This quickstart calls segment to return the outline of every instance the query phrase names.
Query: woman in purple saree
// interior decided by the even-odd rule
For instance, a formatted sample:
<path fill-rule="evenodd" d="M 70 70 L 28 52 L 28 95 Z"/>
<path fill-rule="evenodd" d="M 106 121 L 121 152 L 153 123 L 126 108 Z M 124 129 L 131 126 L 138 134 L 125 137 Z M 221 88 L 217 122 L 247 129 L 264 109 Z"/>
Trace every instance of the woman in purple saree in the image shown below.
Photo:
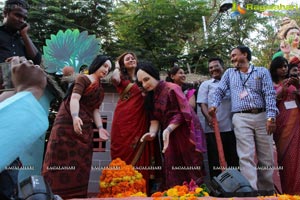
<path fill-rule="evenodd" d="M 300 71 L 298 68 L 297 64 L 289 64 L 289 70 L 287 69 L 288 61 L 282 57 L 277 57 L 272 62 L 270 66 L 270 71 L 277 94 L 277 106 L 280 112 L 276 119 L 276 130 L 273 135 L 275 143 L 276 143 L 278 159 L 278 165 L 283 168 L 279 170 L 280 174 L 282 192 L 286 194 L 296 195 L 300 195 L 300 155 L 299 151 L 300 147 L 300 109 L 299 105 L 300 99 L 299 86 L 299 79 Z M 285 77 L 288 72 L 288 78 Z"/>
<path fill-rule="evenodd" d="M 185 181 L 190 182 L 192 178 L 198 184 L 203 183 L 204 172 L 203 163 L 203 155 L 202 153 L 206 151 L 204 136 L 199 119 L 186 98 L 180 87 L 176 84 L 159 80 L 159 73 L 154 68 L 151 63 L 143 62 L 138 64 L 137 78 L 147 92 L 147 98 L 146 105 L 148 108 L 152 117 L 149 132 L 142 137 L 142 140 L 152 140 L 156 135 L 160 127 L 162 134 L 164 146 L 162 151 L 164 154 L 163 170 L 164 182 L 161 189 L 167 189 L 176 185 L 181 185 Z"/>

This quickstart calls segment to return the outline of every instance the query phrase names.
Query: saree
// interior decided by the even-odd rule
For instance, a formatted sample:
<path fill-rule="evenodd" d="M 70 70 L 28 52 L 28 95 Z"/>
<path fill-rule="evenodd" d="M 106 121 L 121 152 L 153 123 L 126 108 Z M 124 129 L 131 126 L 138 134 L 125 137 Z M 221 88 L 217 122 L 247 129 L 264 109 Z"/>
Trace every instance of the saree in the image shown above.
<path fill-rule="evenodd" d="M 199 185 L 203 183 L 203 178 L 205 174 L 203 162 L 203 155 L 202 153 L 206 151 L 205 137 L 198 117 L 188 102 L 184 94 L 179 86 L 170 82 L 160 81 L 154 92 L 154 109 L 152 118 L 159 121 L 161 126 L 161 130 L 166 129 L 169 124 L 180 124 L 177 128 L 172 131 L 169 137 L 169 145 L 164 154 L 163 174 L 164 178 L 162 189 L 168 189 L 176 185 L 181 185 L 184 181 L 189 182 L 193 179 Z"/>
<path fill-rule="evenodd" d="M 82 134 L 76 134 L 73 128 L 73 122 L 70 110 L 70 96 L 61 103 L 59 110 L 52 128 L 48 143 L 43 165 L 42 173 L 46 180 L 51 186 L 53 193 L 60 195 L 63 199 L 87 197 L 88 184 L 92 160 L 93 138 L 93 111 L 101 106 L 104 96 L 104 91 L 100 83 L 97 81 L 92 84 L 91 83 L 87 76 L 80 75 L 76 80 L 73 92 L 81 94 L 79 116 L 83 122 L 82 130 Z"/>
<path fill-rule="evenodd" d="M 283 193 L 294 195 L 300 195 L 300 155 L 299 151 L 300 147 L 300 110 L 299 106 L 295 108 L 289 109 L 285 106 L 286 102 L 291 102 L 295 100 L 295 94 L 292 93 L 297 89 L 293 86 L 289 86 L 287 93 L 282 99 L 277 99 L 277 106 L 280 112 L 277 117 L 276 122 L 277 128 L 273 135 L 275 143 L 277 148 L 278 160 L 278 164 L 281 168 L 279 171 L 280 175 L 282 190 Z M 275 86 L 276 91 L 280 90 L 282 86 Z"/>
<path fill-rule="evenodd" d="M 138 151 L 142 151 L 142 152 L 136 163 L 133 163 L 135 168 L 142 173 L 143 177 L 146 181 L 147 185 L 147 189 L 149 192 L 149 180 L 152 173 L 150 169 L 151 169 L 151 165 L 154 161 L 154 151 L 153 142 L 146 142 L 145 146 L 141 148 L 142 144 L 140 140 L 143 135 L 148 132 L 149 126 L 149 119 L 146 112 L 144 105 L 145 98 L 141 90 L 135 82 L 126 94 L 127 98 L 118 100 L 116 108 L 114 112 L 111 131 L 111 156 L 112 160 L 118 158 L 126 162 L 126 164 L 131 164 L 136 155 Z M 116 88 L 120 95 L 126 88 L 130 81 L 122 79 L 120 83 Z"/>

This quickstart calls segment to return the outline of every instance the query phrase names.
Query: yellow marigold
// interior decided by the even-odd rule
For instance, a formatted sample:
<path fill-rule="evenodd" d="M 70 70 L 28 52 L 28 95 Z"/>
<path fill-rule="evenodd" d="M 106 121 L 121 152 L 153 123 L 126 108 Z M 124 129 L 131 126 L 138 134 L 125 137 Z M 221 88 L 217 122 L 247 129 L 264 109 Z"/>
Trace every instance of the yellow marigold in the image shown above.
<path fill-rule="evenodd" d="M 178 191 L 174 188 L 170 188 L 172 189 L 167 190 L 167 196 L 172 197 L 177 197 L 178 195 Z"/>
<path fill-rule="evenodd" d="M 292 196 L 296 199 L 294 200 L 300 200 L 300 196 L 296 195 Z"/>
<path fill-rule="evenodd" d="M 210 195 L 206 192 L 203 192 L 204 196 L 208 196 Z"/>
<path fill-rule="evenodd" d="M 203 191 L 204 190 L 200 187 L 197 187 L 195 190 L 196 193 L 199 193 Z"/>
<path fill-rule="evenodd" d="M 138 192 L 136 193 L 131 195 L 131 197 L 146 197 L 148 196 L 144 193 L 142 192 Z"/>

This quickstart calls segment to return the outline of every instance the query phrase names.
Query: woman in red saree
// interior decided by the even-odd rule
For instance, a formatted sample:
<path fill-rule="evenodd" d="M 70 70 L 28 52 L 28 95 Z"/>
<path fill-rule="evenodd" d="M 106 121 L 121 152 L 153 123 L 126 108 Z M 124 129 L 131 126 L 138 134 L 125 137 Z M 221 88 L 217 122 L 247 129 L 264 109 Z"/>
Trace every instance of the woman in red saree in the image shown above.
<path fill-rule="evenodd" d="M 273 80 L 277 95 L 277 106 L 280 112 L 276 119 L 276 130 L 274 133 L 274 140 L 276 144 L 278 157 L 278 164 L 280 167 L 280 175 L 282 191 L 284 193 L 294 195 L 300 195 L 300 155 L 299 151 L 300 147 L 300 110 L 299 103 L 300 99 L 299 88 L 299 77 L 300 73 L 297 65 L 290 64 L 288 71 L 288 63 L 286 59 L 282 57 L 277 57 L 272 62 L 270 66 L 270 72 Z"/>
<path fill-rule="evenodd" d="M 152 116 L 151 119 L 151 125 L 148 133 L 145 134 L 142 139 L 151 140 L 155 138 L 159 128 L 161 128 L 164 146 L 162 152 L 164 153 L 163 170 L 164 183 L 161 189 L 167 189 L 176 185 L 181 185 L 184 181 L 189 182 L 193 179 L 198 184 L 203 183 L 204 172 L 203 163 L 203 154 L 206 150 L 204 135 L 200 125 L 200 121 L 178 85 L 170 82 L 160 81 L 159 72 L 148 62 L 139 63 L 137 74 L 138 81 L 142 84 L 147 93 L 148 100 L 147 105 Z"/>
<path fill-rule="evenodd" d="M 109 57 L 99 55 L 94 60 L 89 68 L 89 75 L 80 75 L 76 78 L 72 93 L 65 98 L 61 105 L 56 117 L 50 136 L 43 165 L 42 173 L 46 180 L 50 185 L 54 193 L 60 195 L 63 199 L 76 198 L 83 198 L 87 197 L 88 183 L 92 160 L 93 138 L 93 122 L 98 127 L 100 138 L 108 140 L 109 133 L 103 128 L 99 109 L 104 97 L 104 91 L 101 85 L 100 79 L 106 76 L 111 68 L 112 64 Z"/>
<path fill-rule="evenodd" d="M 149 183 L 150 175 L 152 174 L 150 170 L 154 160 L 153 149 L 153 143 L 149 142 L 141 143 L 140 140 L 143 134 L 148 130 L 149 122 L 144 105 L 145 98 L 140 87 L 135 82 L 135 72 L 137 64 L 137 58 L 135 54 L 131 52 L 125 52 L 117 58 L 116 68 L 112 76 L 112 82 L 120 95 L 114 114 L 111 131 L 111 158 L 114 159 L 119 158 L 126 162 L 126 164 L 132 164 L 138 171 L 142 173 L 143 177 L 146 181 L 148 194 L 149 192 Z"/>

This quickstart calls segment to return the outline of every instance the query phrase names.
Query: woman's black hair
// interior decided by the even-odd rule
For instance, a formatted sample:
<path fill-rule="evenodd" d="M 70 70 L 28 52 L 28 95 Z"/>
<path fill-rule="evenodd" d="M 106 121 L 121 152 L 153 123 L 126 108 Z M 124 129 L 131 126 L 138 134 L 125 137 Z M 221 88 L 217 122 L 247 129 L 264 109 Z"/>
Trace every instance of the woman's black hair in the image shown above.
<path fill-rule="evenodd" d="M 288 65 L 288 61 L 283 57 L 281 56 L 277 56 L 279 57 L 274 58 L 271 63 L 270 66 L 269 70 L 270 72 L 271 77 L 273 82 L 278 83 L 279 79 L 278 75 L 277 74 L 277 69 L 281 67 L 285 64 Z"/>
<path fill-rule="evenodd" d="M 168 82 L 173 82 L 174 84 L 173 78 L 172 80 L 171 76 L 176 74 L 181 68 L 179 66 L 175 66 L 171 68 L 168 72 L 168 74 L 166 78 L 164 79 Z"/>
<path fill-rule="evenodd" d="M 95 59 L 94 59 L 89 67 L 88 72 L 88 74 L 93 74 L 95 72 L 108 60 L 112 63 L 111 58 L 109 56 L 101 55 L 97 55 Z M 75 83 L 75 80 L 68 88 L 65 96 L 63 100 L 67 99 L 70 95 L 71 96 Z M 111 68 L 110 70 L 112 70 Z"/>
<path fill-rule="evenodd" d="M 154 66 L 152 62 L 148 61 L 141 61 L 139 64 L 138 62 L 137 69 L 138 67 L 137 72 L 138 70 L 142 70 L 144 71 L 157 80 L 160 80 L 160 77 L 159 72 Z"/>
<path fill-rule="evenodd" d="M 296 68 L 294 67 L 298 68 L 298 65 L 294 63 L 289 63 L 288 68 L 288 72 L 287 77 L 290 77 L 290 73 L 291 69 Z"/>
<path fill-rule="evenodd" d="M 101 55 L 97 55 L 95 59 L 92 62 L 88 69 L 88 73 L 91 74 L 93 74 L 95 72 L 108 60 L 112 63 L 112 61 L 110 57 L 109 56 Z M 111 68 L 110 70 L 112 70 Z"/>
<path fill-rule="evenodd" d="M 142 61 L 138 63 L 136 72 L 138 72 L 138 70 L 142 70 L 147 73 L 154 78 L 159 81 L 160 79 L 159 71 L 153 66 L 152 62 L 148 61 Z M 145 107 L 149 114 L 154 108 L 154 91 L 150 91 L 146 93 L 148 94 L 147 95 L 145 99 Z"/>

